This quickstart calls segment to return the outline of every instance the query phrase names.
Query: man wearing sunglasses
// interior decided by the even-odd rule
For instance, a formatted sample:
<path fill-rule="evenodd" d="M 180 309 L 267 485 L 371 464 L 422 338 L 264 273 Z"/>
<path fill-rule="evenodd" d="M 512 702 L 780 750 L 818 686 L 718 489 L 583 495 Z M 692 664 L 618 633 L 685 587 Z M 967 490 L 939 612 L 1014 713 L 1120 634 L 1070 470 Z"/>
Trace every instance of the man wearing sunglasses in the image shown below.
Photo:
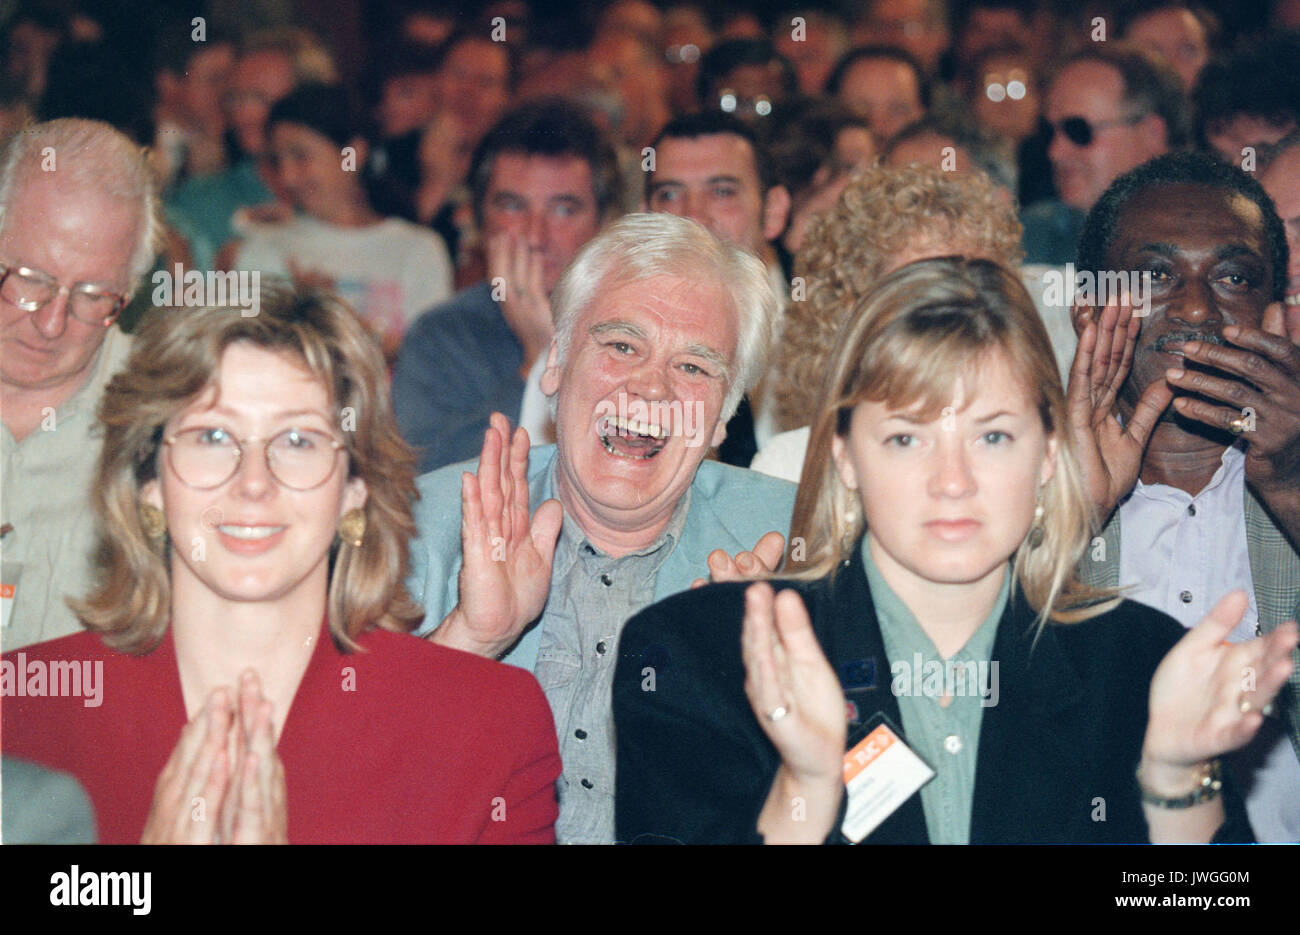
<path fill-rule="evenodd" d="M 102 387 L 126 359 L 130 340 L 116 325 L 117 317 L 153 261 L 158 234 L 156 189 L 141 149 L 111 127 L 94 121 L 65 119 L 38 124 L 12 136 L 0 154 L 0 447 L 3 457 L 3 489 L 0 493 L 2 627 L 0 641 L 5 651 L 74 632 L 79 626 L 63 599 L 82 596 L 89 586 L 94 532 L 88 503 L 90 479 L 99 450 L 94 417 Z"/>
<path fill-rule="evenodd" d="M 1044 115 L 1050 134 L 1048 153 L 1058 199 L 1040 202 L 1022 212 L 1027 262 L 1061 265 L 1073 261 L 1084 216 L 1115 178 L 1151 159 L 1187 144 L 1190 133 L 1190 108 L 1176 72 L 1129 46 L 1100 42 L 1067 60 L 1052 80 L 1045 98 Z"/>

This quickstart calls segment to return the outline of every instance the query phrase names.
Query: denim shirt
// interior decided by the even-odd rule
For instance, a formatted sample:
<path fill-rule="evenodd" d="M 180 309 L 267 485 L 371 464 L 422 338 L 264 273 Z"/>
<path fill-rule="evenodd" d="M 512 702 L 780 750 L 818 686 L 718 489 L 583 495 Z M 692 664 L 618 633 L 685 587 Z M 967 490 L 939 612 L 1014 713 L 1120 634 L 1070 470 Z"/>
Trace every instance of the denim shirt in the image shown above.
<path fill-rule="evenodd" d="M 708 577 L 707 555 L 718 547 L 732 554 L 749 549 L 768 531 L 788 532 L 796 485 L 710 460 L 703 462 L 661 539 L 644 552 L 614 561 L 607 556 L 582 554 L 577 526 L 566 516 L 553 568 L 551 594 L 541 617 L 501 659 L 535 673 L 551 702 L 564 763 L 557 840 L 563 843 L 612 843 L 614 839 L 612 785 L 614 755 L 612 737 L 593 744 L 597 731 L 612 731 L 612 723 L 610 682 L 617 657 L 617 640 L 623 623 L 643 607 L 689 588 L 694 579 Z M 417 482 L 421 497 L 415 512 L 419 535 L 412 547 L 408 588 L 427 610 L 421 636 L 430 633 L 458 603 L 457 580 L 460 567 L 460 476 L 477 468 L 473 461 L 428 473 Z M 532 447 L 527 471 L 531 511 L 555 495 L 554 472 L 558 459 L 555 445 Z M 593 593 L 568 581 L 572 576 L 594 573 L 587 586 L 607 572 L 613 583 Z M 582 796 L 565 795 L 564 783 L 585 791 Z M 574 671 L 586 664 L 589 675 Z"/>

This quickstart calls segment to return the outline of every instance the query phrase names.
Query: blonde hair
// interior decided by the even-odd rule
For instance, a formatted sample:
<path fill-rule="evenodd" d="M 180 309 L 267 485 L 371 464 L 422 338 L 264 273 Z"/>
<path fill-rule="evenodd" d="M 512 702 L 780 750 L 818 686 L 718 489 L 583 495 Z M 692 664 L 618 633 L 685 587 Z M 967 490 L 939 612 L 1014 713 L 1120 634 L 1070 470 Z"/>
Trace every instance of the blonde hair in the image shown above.
<path fill-rule="evenodd" d="M 1015 275 L 989 260 L 949 257 L 914 262 L 888 275 L 855 306 L 842 331 L 822 384 L 823 403 L 813 423 L 790 531 L 790 546 L 781 575 L 814 580 L 834 574 L 866 527 L 854 493 L 843 483 L 832 456 L 832 438 L 846 436 L 853 408 L 863 401 L 885 402 L 892 407 L 919 406 L 921 418 L 935 418 L 955 396 L 956 385 L 993 352 L 1001 354 L 1040 415 L 1045 432 L 1056 438 L 1056 469 L 1042 490 L 1043 519 L 1041 544 L 1034 548 L 1024 541 L 1014 556 L 1013 578 L 1043 622 L 1049 619 L 1066 623 L 1089 618 L 1116 605 L 1115 592 L 1092 589 L 1077 581 L 1074 569 L 1090 541 L 1093 519 L 1066 424 L 1064 393 L 1047 333 L 1025 288 Z"/>
<path fill-rule="evenodd" d="M 165 309 L 152 309 L 140 327 L 127 365 L 106 386 L 98 414 L 105 434 L 91 499 L 100 528 L 97 588 L 83 601 L 69 602 L 86 627 L 102 634 L 107 644 L 127 653 L 148 653 L 164 635 L 172 613 L 167 538 L 150 539 L 142 527 L 139 502 L 141 487 L 157 477 L 164 425 L 215 383 L 225 348 L 239 341 L 293 356 L 322 381 L 341 420 L 350 478 L 361 478 L 367 486 L 365 537 L 360 547 L 338 542 L 333 548 L 327 609 L 330 629 L 341 647 L 356 649 L 355 638 L 373 626 L 410 632 L 424 616 L 405 588 L 409 541 L 414 534 L 414 453 L 399 435 L 392 412 L 385 364 L 377 345 L 347 305 L 329 293 L 295 293 L 289 287 L 262 283 L 259 313 L 247 318 L 240 307 L 214 306 L 181 313 Z"/>
<path fill-rule="evenodd" d="M 982 171 L 945 172 L 934 166 L 915 165 L 906 167 L 873 166 L 856 171 L 833 207 L 812 220 L 795 262 L 795 277 L 802 280 L 805 297 L 788 303 L 777 363 L 779 376 L 776 391 L 778 421 L 784 430 L 808 425 L 821 402 L 816 393 L 841 326 L 856 302 L 891 268 L 906 249 L 922 246 L 944 252 L 942 245 L 1014 267 L 1020 263 L 1022 229 L 1014 209 Z"/>

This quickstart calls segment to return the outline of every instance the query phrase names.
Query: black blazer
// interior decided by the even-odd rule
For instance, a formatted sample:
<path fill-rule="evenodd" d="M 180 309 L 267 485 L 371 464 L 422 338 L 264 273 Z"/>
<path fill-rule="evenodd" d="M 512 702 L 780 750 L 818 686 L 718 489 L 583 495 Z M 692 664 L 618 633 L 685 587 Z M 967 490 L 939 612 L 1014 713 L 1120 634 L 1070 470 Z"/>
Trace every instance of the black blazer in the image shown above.
<path fill-rule="evenodd" d="M 1034 610 L 1016 593 L 999 624 L 991 659 L 999 663 L 999 699 L 983 711 L 971 815 L 971 843 L 1146 843 L 1148 832 L 1134 775 L 1145 733 L 1150 682 L 1157 665 L 1185 628 L 1162 613 L 1130 601 L 1080 624 L 1046 625 L 1034 646 Z M 684 592 L 643 610 L 624 627 L 612 691 L 617 743 L 616 836 L 621 842 L 759 843 L 756 822 L 781 760 L 755 718 L 745 695 L 740 643 L 745 583 L 733 583 Z M 859 549 L 834 578 L 811 583 L 775 582 L 777 588 L 794 587 L 802 594 L 818 638 L 862 722 L 882 711 L 901 732 L 902 721 Z M 865 844 L 929 843 L 920 795 L 916 793 L 864 840 Z M 1226 820 L 1215 841 L 1253 841 L 1242 800 L 1225 782 Z M 845 841 L 836 828 L 828 841 Z"/>

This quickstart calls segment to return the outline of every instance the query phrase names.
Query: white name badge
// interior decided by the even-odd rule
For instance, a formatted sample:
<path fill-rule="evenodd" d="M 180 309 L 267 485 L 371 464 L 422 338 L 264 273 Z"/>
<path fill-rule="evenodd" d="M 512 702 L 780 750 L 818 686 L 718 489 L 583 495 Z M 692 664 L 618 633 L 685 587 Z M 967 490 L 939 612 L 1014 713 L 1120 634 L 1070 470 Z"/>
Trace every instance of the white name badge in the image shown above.
<path fill-rule="evenodd" d="M 861 842 L 890 815 L 937 774 L 908 746 L 879 714 L 873 721 L 880 721 L 844 755 L 843 773 L 848 799 L 845 818 L 841 827 L 842 833 L 855 843 Z"/>
<path fill-rule="evenodd" d="M 16 595 L 16 589 L 22 568 L 21 563 L 14 561 L 1 561 L 0 566 L 0 629 L 7 628 L 10 624 L 13 607 Z"/>
<path fill-rule="evenodd" d="M 5 582 L 0 582 L 0 628 L 7 628 L 10 620 L 10 616 L 16 593 L 16 585 Z"/>

